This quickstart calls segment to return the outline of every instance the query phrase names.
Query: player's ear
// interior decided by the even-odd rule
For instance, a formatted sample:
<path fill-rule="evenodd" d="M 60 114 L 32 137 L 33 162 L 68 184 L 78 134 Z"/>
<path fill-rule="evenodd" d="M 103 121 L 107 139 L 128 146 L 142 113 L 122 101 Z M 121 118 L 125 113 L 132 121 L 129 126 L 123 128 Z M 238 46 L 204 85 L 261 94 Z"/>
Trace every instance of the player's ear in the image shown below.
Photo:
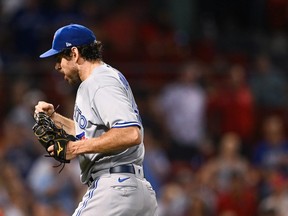
<path fill-rule="evenodd" d="M 76 47 L 72 47 L 71 50 L 71 56 L 73 60 L 74 58 L 75 62 L 77 62 L 80 56 L 78 55 L 80 55 L 79 52 L 78 48 Z"/>

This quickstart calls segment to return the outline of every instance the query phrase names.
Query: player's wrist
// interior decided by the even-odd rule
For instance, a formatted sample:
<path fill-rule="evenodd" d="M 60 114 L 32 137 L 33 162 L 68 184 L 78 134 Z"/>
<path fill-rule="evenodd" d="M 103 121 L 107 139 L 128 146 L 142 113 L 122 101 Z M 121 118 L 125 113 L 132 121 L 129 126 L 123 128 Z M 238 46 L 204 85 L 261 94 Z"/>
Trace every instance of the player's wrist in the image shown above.
<path fill-rule="evenodd" d="M 53 111 L 50 115 L 50 117 L 54 120 L 56 115 L 57 115 L 56 111 Z"/>
<path fill-rule="evenodd" d="M 63 128 L 63 124 L 62 124 L 60 120 L 59 122 L 59 116 L 61 115 L 55 112 L 53 112 L 53 115 L 52 113 L 50 117 L 58 128 Z"/>

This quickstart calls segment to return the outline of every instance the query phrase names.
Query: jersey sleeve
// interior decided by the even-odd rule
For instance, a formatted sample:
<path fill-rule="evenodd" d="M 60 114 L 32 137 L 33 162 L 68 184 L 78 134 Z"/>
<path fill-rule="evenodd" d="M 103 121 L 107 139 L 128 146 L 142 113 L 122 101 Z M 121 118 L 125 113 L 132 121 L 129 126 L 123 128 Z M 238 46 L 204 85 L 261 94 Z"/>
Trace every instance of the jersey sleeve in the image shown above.
<path fill-rule="evenodd" d="M 125 91 L 121 87 L 117 86 L 106 86 L 99 89 L 98 90 L 95 95 L 92 103 L 106 127 L 111 128 L 119 128 L 123 127 L 136 126 L 141 127 L 141 123 L 139 120 L 139 115 L 138 110 L 133 108 L 133 100 L 130 99 Z"/>

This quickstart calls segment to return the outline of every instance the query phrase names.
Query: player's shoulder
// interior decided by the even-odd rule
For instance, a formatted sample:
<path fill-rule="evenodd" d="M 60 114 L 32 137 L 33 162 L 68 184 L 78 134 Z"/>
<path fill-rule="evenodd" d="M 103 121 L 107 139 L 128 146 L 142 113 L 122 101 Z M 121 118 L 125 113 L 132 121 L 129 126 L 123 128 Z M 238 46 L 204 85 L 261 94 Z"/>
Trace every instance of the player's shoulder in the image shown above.
<path fill-rule="evenodd" d="M 120 71 L 119 71 L 113 67 L 107 64 L 104 64 L 94 70 L 93 75 L 94 79 L 101 79 L 101 82 L 106 81 L 104 80 L 108 81 L 119 80 L 121 76 L 122 75 Z"/>
<path fill-rule="evenodd" d="M 107 64 L 103 63 L 103 64 L 99 66 L 94 69 L 91 75 L 91 77 L 97 77 L 101 76 L 102 77 L 106 76 L 108 77 L 112 75 L 113 75 L 118 72 L 116 69 Z"/>
<path fill-rule="evenodd" d="M 121 76 L 119 71 L 110 66 L 106 64 L 102 64 L 102 65 L 94 69 L 94 70 L 88 78 L 81 84 L 82 88 L 86 88 L 85 87 L 90 89 L 93 91 L 97 90 L 103 87 L 110 86 L 118 86 L 120 87 Z"/>

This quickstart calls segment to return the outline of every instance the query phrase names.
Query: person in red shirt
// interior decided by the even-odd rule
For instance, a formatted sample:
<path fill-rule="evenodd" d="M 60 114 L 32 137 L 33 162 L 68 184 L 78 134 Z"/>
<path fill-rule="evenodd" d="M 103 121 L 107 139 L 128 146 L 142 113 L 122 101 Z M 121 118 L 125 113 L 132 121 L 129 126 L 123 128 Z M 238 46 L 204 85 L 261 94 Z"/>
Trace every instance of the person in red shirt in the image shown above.
<path fill-rule="evenodd" d="M 243 143 L 247 143 L 251 140 L 254 130 L 255 118 L 255 114 L 254 99 L 250 88 L 245 78 L 245 69 L 242 65 L 236 64 L 232 64 L 228 70 L 228 74 L 223 85 L 216 89 L 213 95 L 209 97 L 208 108 L 208 125 L 216 125 L 218 126 L 211 129 L 217 131 L 211 131 L 213 135 L 220 137 L 222 133 L 233 132 L 239 135 Z"/>
<path fill-rule="evenodd" d="M 253 216 L 257 215 L 257 206 L 258 206 L 256 194 L 253 189 L 248 186 L 244 180 L 243 175 L 239 172 L 235 172 L 231 177 L 228 191 L 221 192 L 218 196 L 216 206 L 217 211 L 216 216 L 224 216 L 228 215 L 235 216 Z"/>

